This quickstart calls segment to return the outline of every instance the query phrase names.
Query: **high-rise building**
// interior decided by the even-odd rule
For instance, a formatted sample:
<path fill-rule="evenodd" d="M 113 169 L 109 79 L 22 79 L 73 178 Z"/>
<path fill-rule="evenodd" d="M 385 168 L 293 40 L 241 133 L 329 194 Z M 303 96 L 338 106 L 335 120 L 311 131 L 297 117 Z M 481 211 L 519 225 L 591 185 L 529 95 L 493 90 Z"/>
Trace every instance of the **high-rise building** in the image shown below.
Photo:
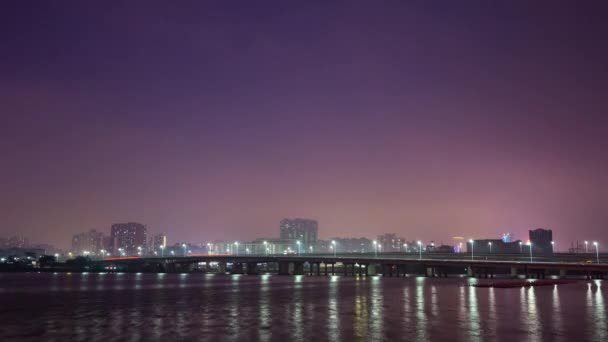
<path fill-rule="evenodd" d="M 113 245 L 112 248 L 112 253 L 117 255 L 121 254 L 128 255 L 137 255 L 140 250 L 145 252 L 147 239 L 146 236 L 146 226 L 142 224 L 133 222 L 113 224 L 111 228 L 111 236 Z"/>
<path fill-rule="evenodd" d="M 77 234 L 73 235 L 72 240 L 72 252 L 78 255 L 94 255 L 99 254 L 101 250 L 106 248 L 107 246 L 104 245 L 104 236 L 102 232 L 98 232 L 95 230 L 90 230 L 90 231 Z"/>
<path fill-rule="evenodd" d="M 12 236 L 8 238 L 7 238 L 5 242 L 5 247 L 14 248 L 25 248 L 29 246 L 29 242 L 27 238 L 20 236 Z"/>
<path fill-rule="evenodd" d="M 299 218 L 289 219 L 286 218 L 280 221 L 280 238 L 283 240 L 287 240 L 300 241 L 301 245 L 301 250 L 304 254 L 309 251 L 310 246 L 316 246 L 318 235 L 318 222 L 315 220 Z"/>
<path fill-rule="evenodd" d="M 161 245 L 164 249 L 167 245 L 167 238 L 165 234 L 163 234 L 165 233 L 155 234 L 152 240 L 152 246 L 151 251 L 153 252 L 155 251 L 160 253 Z"/>
<path fill-rule="evenodd" d="M 552 234 L 552 230 L 543 229 L 542 227 L 537 229 L 529 231 L 529 239 L 533 246 L 533 250 L 537 253 L 553 253 L 552 243 L 553 239 Z"/>

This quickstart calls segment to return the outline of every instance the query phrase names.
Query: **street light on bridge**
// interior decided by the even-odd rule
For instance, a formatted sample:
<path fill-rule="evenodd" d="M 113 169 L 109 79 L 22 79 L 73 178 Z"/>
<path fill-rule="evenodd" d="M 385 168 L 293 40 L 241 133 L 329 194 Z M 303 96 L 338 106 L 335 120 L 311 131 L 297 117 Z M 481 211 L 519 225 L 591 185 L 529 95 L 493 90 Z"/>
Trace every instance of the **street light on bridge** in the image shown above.
<path fill-rule="evenodd" d="M 375 256 L 377 259 L 377 241 L 375 240 L 373 240 L 374 250 Z"/>
<path fill-rule="evenodd" d="M 404 246 L 405 253 L 409 252 L 408 251 L 407 246 L 408 248 L 408 244 L 406 243 L 405 242 L 403 246 Z"/>
<path fill-rule="evenodd" d="M 594 247 L 595 245 L 596 253 L 596 260 L 598 264 L 600 263 L 599 260 L 599 249 L 598 242 L 593 242 Z"/>
<path fill-rule="evenodd" d="M 474 240 L 470 239 L 469 242 L 471 245 L 471 260 L 474 260 Z"/>
<path fill-rule="evenodd" d="M 332 240 L 332 244 L 334 251 L 334 257 L 336 257 L 337 253 L 337 249 L 336 242 L 335 240 Z"/>
<path fill-rule="evenodd" d="M 530 262 L 533 262 L 533 257 L 532 250 L 533 244 L 530 240 L 530 242 L 528 242 L 528 244 L 530 251 Z"/>
<path fill-rule="evenodd" d="M 421 241 L 417 241 L 417 243 L 419 247 L 419 260 L 421 260 L 422 256 L 422 243 Z"/>
<path fill-rule="evenodd" d="M 268 252 L 269 250 L 267 246 L 267 241 L 263 241 L 263 243 L 265 250 L 266 255 L 268 255 Z"/>
<path fill-rule="evenodd" d="M 239 252 L 239 242 L 237 241 L 234 242 L 236 252 L 236 256 L 240 255 L 238 254 Z"/>
<path fill-rule="evenodd" d="M 520 254 L 523 253 L 523 248 L 522 241 L 519 241 L 520 253 Z"/>
<path fill-rule="evenodd" d="M 588 241 L 584 241 L 585 247 L 585 253 L 588 253 Z"/>
<path fill-rule="evenodd" d="M 187 254 L 187 246 L 184 242 L 182 245 L 183 250 L 184 248 L 184 254 L 182 255 L 186 256 Z"/>
<path fill-rule="evenodd" d="M 491 255 L 492 251 L 492 242 L 488 242 L 489 248 L 489 252 Z"/>
<path fill-rule="evenodd" d="M 160 245 L 159 247 L 161 250 L 161 257 L 164 257 L 164 251 L 165 247 L 164 245 Z"/>
<path fill-rule="evenodd" d="M 298 250 L 298 256 L 300 256 L 301 250 L 301 243 L 298 239 L 296 242 Z"/>

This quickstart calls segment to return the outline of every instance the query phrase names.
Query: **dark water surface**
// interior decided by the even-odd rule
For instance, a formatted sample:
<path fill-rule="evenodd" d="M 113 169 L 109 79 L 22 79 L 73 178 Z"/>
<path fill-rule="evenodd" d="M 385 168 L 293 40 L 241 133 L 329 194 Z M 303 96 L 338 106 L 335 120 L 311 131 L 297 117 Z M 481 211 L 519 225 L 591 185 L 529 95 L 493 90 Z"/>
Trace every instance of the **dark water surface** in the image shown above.
<path fill-rule="evenodd" d="M 0 274 L 0 341 L 26 340 L 33 341 L 114 341 L 118 340 L 143 341 L 203 340 L 214 341 L 295 341 L 300 340 L 383 341 L 608 341 L 608 323 L 606 299 L 608 284 L 599 280 L 545 287 L 506 289 L 478 288 L 468 286 L 474 279 L 381 278 L 375 277 L 357 279 L 352 277 L 263 276 L 195 274 L 71 274 L 32 273 L 11 274 Z"/>

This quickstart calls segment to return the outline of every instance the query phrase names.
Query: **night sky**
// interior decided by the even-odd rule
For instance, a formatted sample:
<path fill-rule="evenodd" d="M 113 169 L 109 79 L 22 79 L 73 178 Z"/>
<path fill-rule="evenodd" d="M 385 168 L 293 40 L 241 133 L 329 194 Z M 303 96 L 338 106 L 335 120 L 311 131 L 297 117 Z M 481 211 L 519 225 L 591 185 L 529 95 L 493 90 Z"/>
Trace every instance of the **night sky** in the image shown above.
<path fill-rule="evenodd" d="M 167 232 L 171 241 L 245 240 L 277 236 L 280 218 L 305 217 L 320 220 L 320 236 L 371 236 L 392 231 L 407 238 L 449 243 L 453 236 L 495 238 L 508 231 L 525 240 L 528 228 L 553 228 L 557 247 L 563 251 L 574 239 L 608 241 L 608 60 L 607 7 L 604 1 L 568 1 L 380 1 L 3 1 L 0 5 L 0 236 L 22 234 L 33 240 L 68 247 L 73 233 L 94 229 L 109 232 L 111 223 L 137 221 L 148 225 L 149 232 Z"/>

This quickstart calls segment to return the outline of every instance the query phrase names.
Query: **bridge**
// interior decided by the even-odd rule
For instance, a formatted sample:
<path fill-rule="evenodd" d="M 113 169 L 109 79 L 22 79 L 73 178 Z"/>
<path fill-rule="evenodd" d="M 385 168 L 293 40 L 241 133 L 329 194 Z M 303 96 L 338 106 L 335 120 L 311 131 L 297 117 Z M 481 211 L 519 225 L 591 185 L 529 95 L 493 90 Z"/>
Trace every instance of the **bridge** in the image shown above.
<path fill-rule="evenodd" d="M 281 275 L 324 275 L 365 276 L 382 275 L 386 277 L 401 277 L 407 275 L 421 275 L 429 277 L 466 276 L 482 278 L 493 278 L 497 276 L 521 277 L 543 279 L 548 276 L 563 278 L 570 277 L 583 277 L 589 279 L 603 279 L 608 273 L 608 263 L 604 263 L 605 256 L 592 261 L 588 256 L 568 257 L 545 256 L 529 259 L 519 256 L 493 256 L 482 255 L 471 257 L 464 254 L 428 254 L 423 256 L 398 254 L 347 254 L 329 255 L 325 254 L 289 255 L 206 255 L 167 256 L 165 257 L 132 257 L 110 258 L 96 261 L 94 269 L 100 271 L 129 272 L 164 272 L 173 273 L 196 272 L 207 272 L 256 275 L 262 273 L 275 273 Z"/>

